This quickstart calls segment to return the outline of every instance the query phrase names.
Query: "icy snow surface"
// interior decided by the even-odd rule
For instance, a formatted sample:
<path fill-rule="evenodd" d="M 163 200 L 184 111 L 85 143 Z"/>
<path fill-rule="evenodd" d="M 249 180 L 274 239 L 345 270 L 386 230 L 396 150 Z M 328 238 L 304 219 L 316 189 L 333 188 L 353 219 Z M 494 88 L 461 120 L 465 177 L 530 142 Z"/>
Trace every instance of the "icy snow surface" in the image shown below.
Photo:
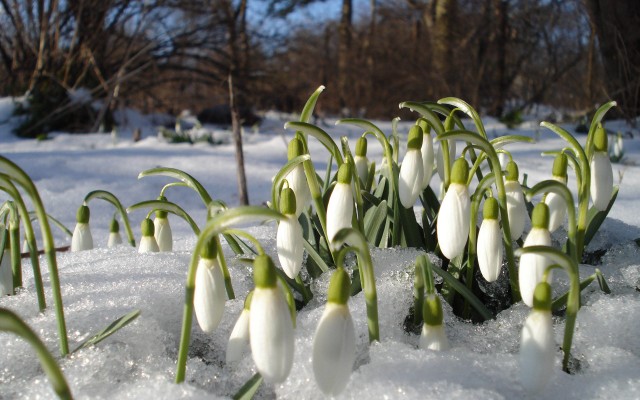
<path fill-rule="evenodd" d="M 133 247 L 105 248 L 113 206 L 95 198 L 91 203 L 91 228 L 97 249 L 78 253 L 57 253 L 71 348 L 133 308 L 142 310 L 139 319 L 100 344 L 59 360 L 76 399 L 205 399 L 230 397 L 256 372 L 250 355 L 232 365 L 224 365 L 226 341 L 242 308 L 244 297 L 252 287 L 251 269 L 224 246 L 237 299 L 227 302 L 222 322 L 214 334 L 204 334 L 194 322 L 185 384 L 173 384 L 182 317 L 186 270 L 196 238 L 186 223 L 170 216 L 175 240 L 174 253 L 140 254 Z M 369 347 L 364 299 L 361 293 L 349 301 L 356 328 L 357 358 L 349 384 L 339 398 L 378 399 L 506 399 L 527 397 L 520 384 L 517 357 L 521 327 L 529 311 L 522 302 L 499 314 L 495 320 L 475 325 L 458 320 L 445 303 L 445 325 L 453 349 L 441 353 L 418 350 L 418 336 L 404 332 L 403 323 L 412 301 L 412 265 L 419 252 L 412 249 L 371 250 L 377 277 L 381 341 Z M 114 139 L 110 134 L 71 135 L 60 132 L 47 141 L 17 140 L 9 134 L 11 100 L 0 99 L 0 153 L 22 167 L 34 179 L 48 212 L 73 229 L 76 210 L 87 193 L 100 188 L 116 194 L 125 206 L 155 197 L 170 178 L 156 177 L 137 178 L 139 171 L 161 165 L 181 169 L 196 177 L 214 197 L 234 206 L 238 203 L 233 145 L 169 144 L 156 137 L 154 123 L 134 112 L 126 114 L 127 124 Z M 639 133 L 620 122 L 607 124 L 608 129 L 634 132 L 634 138 L 625 140 L 626 164 L 614 164 L 614 179 L 622 180 L 618 201 L 588 250 L 607 249 L 598 268 L 605 274 L 613 294 L 603 295 L 594 283 L 583 294 L 583 306 L 579 313 L 572 353 L 581 366 L 574 376 L 560 372 L 561 352 L 558 347 L 555 373 L 540 397 L 570 399 L 638 399 L 640 390 L 640 251 L 633 239 L 640 237 L 640 176 L 637 165 L 640 148 Z M 311 285 L 316 298 L 298 314 L 293 369 L 288 379 L 281 385 L 261 385 L 258 398 L 308 399 L 323 398 L 314 381 L 310 358 L 313 333 L 323 309 L 329 277 L 327 273 Z M 258 132 L 246 132 L 244 148 L 251 204 L 269 201 L 271 178 L 286 161 L 286 143 L 292 133 L 282 129 L 284 122 L 296 117 L 269 112 Z M 0 334 L 0 399 L 54 398 L 54 394 L 32 350 L 14 335 Z M 552 158 L 539 156 L 540 152 L 565 146 L 553 133 L 541 130 L 533 119 L 514 132 L 506 130 L 500 123 L 487 119 L 488 135 L 521 134 L 538 138 L 537 145 L 515 144 L 508 146 L 531 184 L 550 177 Z M 55 314 L 51 306 L 43 315 L 38 312 L 29 260 L 24 259 L 25 288 L 15 296 L 0 298 L 0 306 L 15 310 L 36 332 L 54 354 L 59 355 Z M 205 218 L 205 208 L 193 190 L 178 187 L 167 190 L 167 198 L 185 208 L 201 226 Z M 270 254 L 275 256 L 275 224 L 249 228 Z M 361 130 L 346 126 L 334 127 L 331 120 L 321 127 L 337 138 L 346 134 L 353 145 Z M 316 141 L 310 140 L 311 153 L 320 172 L 326 168 L 327 151 Z M 563 318 L 554 317 L 556 344 L 561 345 L 564 328 Z M 380 165 L 381 151 L 376 142 L 369 140 L 369 157 Z M 137 238 L 144 211 L 134 211 L 130 216 Z M 41 258 L 48 304 L 52 304 L 46 260 Z M 67 245 L 70 239 L 53 227 L 57 246 Z M 556 294 L 567 287 L 565 277 L 556 273 Z M 142 127 L 143 140 L 133 144 L 130 132 Z M 594 272 L 594 266 L 582 265 L 583 278 Z M 400 131 L 406 136 L 409 123 L 400 123 Z M 390 122 L 376 122 L 389 133 Z M 562 228 L 553 238 L 563 241 Z M 431 184 L 438 189 L 437 175 Z"/>

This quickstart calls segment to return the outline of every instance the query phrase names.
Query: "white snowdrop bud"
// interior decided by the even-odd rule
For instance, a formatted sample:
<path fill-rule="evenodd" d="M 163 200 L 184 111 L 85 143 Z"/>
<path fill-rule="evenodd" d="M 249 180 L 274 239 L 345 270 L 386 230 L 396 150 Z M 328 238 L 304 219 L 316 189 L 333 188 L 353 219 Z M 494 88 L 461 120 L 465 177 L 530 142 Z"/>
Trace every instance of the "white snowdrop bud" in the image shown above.
<path fill-rule="evenodd" d="M 279 222 L 277 232 L 277 251 L 280 264 L 282 268 L 289 278 L 294 279 L 298 274 L 302 266 L 303 258 L 303 234 L 302 229 L 295 214 L 296 206 L 296 199 L 293 190 L 289 188 L 283 188 L 280 202 L 280 211 L 287 217 Z"/>
<path fill-rule="evenodd" d="M 168 216 L 168 212 L 160 210 L 155 212 L 154 227 L 154 238 L 155 238 L 159 248 L 159 251 L 164 252 L 168 252 L 172 251 L 173 244 L 172 231 L 169 223 Z M 162 201 L 166 201 L 166 198 L 163 196 L 159 196 L 158 200 Z"/>
<path fill-rule="evenodd" d="M 527 214 L 524 194 L 521 186 L 518 181 L 519 173 L 517 165 L 514 161 L 508 161 L 506 168 L 505 191 L 507 203 L 507 215 L 508 215 L 510 231 L 512 240 L 516 240 L 522 236 L 526 224 Z"/>
<path fill-rule="evenodd" d="M 194 296 L 194 309 L 197 320 L 200 327 L 204 332 L 209 333 L 213 332 L 217 327 L 222 318 L 226 299 L 226 292 L 222 270 L 217 260 L 218 247 L 214 238 L 204 247 L 197 265 L 196 274 Z"/>
<path fill-rule="evenodd" d="M 141 228 L 142 234 L 138 250 L 139 253 L 155 252 L 159 252 L 159 247 L 156 240 L 154 236 L 154 232 L 155 228 L 152 219 L 147 218 L 142 221 Z"/>
<path fill-rule="evenodd" d="M 613 173 L 611 164 L 607 150 L 607 135 L 602 126 L 599 126 L 594 137 L 594 152 L 590 164 L 591 173 L 590 190 L 592 201 L 595 208 L 600 211 L 606 210 L 610 200 L 613 189 Z"/>
<path fill-rule="evenodd" d="M 412 126 L 409 132 L 408 139 L 408 148 L 400 168 L 398 184 L 398 190 L 401 204 L 406 208 L 411 208 L 415 203 L 422 190 L 422 186 L 424 174 L 424 168 L 421 150 L 423 138 L 422 128 L 418 126 Z"/>
<path fill-rule="evenodd" d="M 521 382 L 524 388 L 532 394 L 540 392 L 546 385 L 554 370 L 555 356 L 555 345 L 551 311 L 551 288 L 549 284 L 541 281 L 536 288 L 533 303 L 533 308 L 526 320 L 522 330 L 519 358 Z"/>
<path fill-rule="evenodd" d="M 296 217 L 300 215 L 309 205 L 311 201 L 311 195 L 304 169 L 303 164 L 299 164 L 287 175 L 286 179 L 290 187 L 294 192 L 296 196 Z M 293 138 L 290 142 L 288 148 L 288 159 L 290 160 L 298 156 L 305 154 L 303 144 L 301 140 L 297 138 Z"/>
<path fill-rule="evenodd" d="M 327 236 L 331 242 L 338 231 L 344 228 L 351 227 L 354 207 L 353 194 L 351 187 L 352 172 L 353 166 L 349 163 L 345 163 L 340 166 L 338 173 L 337 182 L 330 197 L 327 208 L 326 221 Z"/>
<path fill-rule="evenodd" d="M 519 284 L 520 292 L 523 302 L 532 308 L 533 304 L 533 297 L 534 291 L 538 283 L 542 282 L 544 273 L 547 267 L 551 265 L 551 261 L 545 255 L 527 253 L 521 256 L 519 266 Z M 538 203 L 535 207 L 532 214 L 532 228 L 527 237 L 524 243 L 524 247 L 535 246 L 541 245 L 546 246 L 551 246 L 551 237 L 548 229 L 549 213 L 549 207 L 544 203 Z M 552 272 L 548 272 L 548 279 L 551 280 Z"/>
<path fill-rule="evenodd" d="M 421 348 L 437 351 L 444 351 L 449 349 L 450 345 L 444 329 L 442 307 L 440 299 L 436 294 L 428 294 L 425 299 L 423 310 L 423 318 L 424 322 L 419 343 Z"/>
<path fill-rule="evenodd" d="M 423 130 L 423 139 L 421 149 L 422 158 L 423 162 L 424 170 L 422 185 L 421 189 L 424 190 L 428 186 L 431 179 L 433 173 L 434 161 L 434 150 L 433 141 L 430 130 L 429 126 L 424 119 L 420 119 L 419 124 Z"/>
<path fill-rule="evenodd" d="M 328 301 L 315 333 L 313 343 L 313 357 L 312 362 L 315 379 L 319 387 L 324 394 L 330 396 L 336 396 L 343 391 L 349 381 L 356 355 L 355 335 L 354 324 L 347 303 L 350 293 L 350 282 L 348 274 L 342 268 L 338 268 L 333 275 L 329 286 Z"/>
<path fill-rule="evenodd" d="M 366 184 L 368 179 L 368 175 L 369 163 L 367 157 L 367 139 L 363 136 L 358 139 L 356 143 L 356 151 L 354 159 L 354 162 L 357 174 L 362 184 Z"/>
<path fill-rule="evenodd" d="M 494 282 L 499 276 L 502 264 L 503 251 L 501 230 L 498 219 L 498 203 L 495 198 L 491 197 L 485 200 L 483 215 L 484 218 L 478 234 L 477 247 L 478 262 L 479 268 L 484 278 L 489 282 Z"/>
<path fill-rule="evenodd" d="M 242 358 L 243 354 L 249 343 L 250 333 L 249 325 L 250 317 L 250 307 L 253 294 L 253 291 L 250 291 L 245 300 L 243 309 L 233 328 L 227 345 L 226 354 L 226 362 L 230 363 L 238 361 Z"/>
<path fill-rule="evenodd" d="M 454 162 L 452 170 L 451 182 L 442 202 L 437 219 L 437 236 L 440 249 L 443 255 L 449 259 L 453 259 L 462 253 L 468 238 L 470 223 L 470 197 L 467 184 L 469 169 L 467 162 L 464 158 L 460 158 Z"/>
<path fill-rule="evenodd" d="M 290 312 L 282 290 L 278 287 L 275 267 L 270 257 L 266 255 L 258 255 L 254 262 L 254 280 L 256 287 L 251 301 L 249 322 L 250 330 L 250 342 L 253 359 L 257 369 L 268 383 L 282 383 L 288 376 L 293 363 L 294 343 L 294 330 Z"/>
<path fill-rule="evenodd" d="M 556 231 L 563 223 L 567 215 L 567 209 L 565 200 L 562 196 L 554 192 L 548 192 L 544 198 L 544 202 L 549 206 L 549 231 L 552 232 Z M 566 185 L 567 181 L 567 171 L 568 159 L 565 153 L 559 153 L 556 157 L 554 161 L 552 173 L 552 179 L 553 179 Z"/>
<path fill-rule="evenodd" d="M 76 216 L 77 222 L 72 236 L 71 251 L 73 252 L 93 249 L 93 241 L 89 225 L 90 213 L 89 207 L 85 205 L 79 206 Z"/>
<path fill-rule="evenodd" d="M 114 218 L 113 218 L 110 225 L 110 232 L 109 234 L 107 246 L 110 248 L 114 247 L 123 243 L 122 238 L 119 231 L 119 225 L 118 221 Z"/>

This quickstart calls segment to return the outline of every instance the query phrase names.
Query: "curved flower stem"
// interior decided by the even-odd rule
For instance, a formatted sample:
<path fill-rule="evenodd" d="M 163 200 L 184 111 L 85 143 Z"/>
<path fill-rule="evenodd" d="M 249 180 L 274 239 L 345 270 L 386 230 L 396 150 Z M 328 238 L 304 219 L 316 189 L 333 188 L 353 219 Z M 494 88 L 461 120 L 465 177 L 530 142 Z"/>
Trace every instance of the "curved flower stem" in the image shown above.
<path fill-rule="evenodd" d="M 292 159 L 287 162 L 278 172 L 275 176 L 272 185 L 271 197 L 272 199 L 272 208 L 277 210 L 279 206 L 279 197 L 282 187 L 284 181 L 290 172 L 294 170 L 298 165 L 306 161 L 310 160 L 310 154 L 303 154 Z"/>
<path fill-rule="evenodd" d="M 30 178 L 22 169 L 12 162 L 4 157 L 0 156 L 0 170 L 4 172 L 11 180 L 23 187 L 30 198 L 35 209 L 40 225 L 41 232 L 43 237 L 44 247 L 48 262 L 50 274 L 51 287 L 54 300 L 58 328 L 60 351 L 63 356 L 67 355 L 69 351 L 68 341 L 60 285 L 54 241 L 43 204 L 38 192 L 33 182 Z"/>
<path fill-rule="evenodd" d="M 208 241 L 221 234 L 235 225 L 239 224 L 262 221 L 273 219 L 281 220 L 285 218 L 283 215 L 276 211 L 267 208 L 254 206 L 245 206 L 237 208 L 229 209 L 221 212 L 211 218 L 201 232 L 199 236 L 192 254 L 187 273 L 187 280 L 185 286 L 185 298 L 183 318 L 177 364 L 175 382 L 180 383 L 184 381 L 186 372 L 186 366 L 194 308 L 193 304 L 195 288 L 196 273 L 199 257 L 199 255 Z M 218 251 L 219 256 L 224 252 Z"/>
<path fill-rule="evenodd" d="M 454 97 L 448 97 L 438 100 L 438 104 L 445 104 L 450 105 L 458 109 L 464 113 L 468 116 L 473 120 L 475 125 L 478 132 L 482 138 L 487 139 L 487 135 L 483 124 L 476 110 L 472 107 L 466 102 L 458 98 Z"/>
<path fill-rule="evenodd" d="M 580 164 L 574 153 L 572 152 L 570 148 L 564 148 L 560 151 L 546 151 L 541 153 L 542 156 L 548 156 L 550 155 L 555 156 L 563 152 L 567 157 L 567 159 L 574 171 L 576 179 L 576 184 L 578 192 L 582 186 L 582 174 Z"/>
<path fill-rule="evenodd" d="M 513 301 L 516 302 L 520 300 L 518 277 L 515 265 L 515 260 L 507 209 L 507 203 L 505 187 L 500 164 L 496 151 L 490 143 L 479 135 L 468 131 L 452 131 L 444 134 L 437 140 L 454 139 L 463 140 L 478 145 L 485 153 L 490 163 L 491 169 L 495 176 L 500 176 L 500 179 L 495 179 L 497 192 L 497 196 L 500 212 L 500 216 L 502 223 L 503 239 L 505 246 L 510 283 Z"/>
<path fill-rule="evenodd" d="M 168 212 L 180 217 L 186 221 L 197 236 L 201 231 L 195 222 L 186 211 L 176 204 L 166 200 L 149 200 L 147 201 L 143 201 L 132 205 L 127 208 L 125 212 L 129 213 L 135 210 L 143 208 L 150 208 L 149 214 L 159 210 Z"/>
<path fill-rule="evenodd" d="M 189 174 L 183 171 L 174 168 L 162 167 L 157 167 L 140 172 L 138 179 L 148 176 L 159 175 L 171 177 L 184 183 L 184 184 L 197 192 L 206 207 L 213 200 L 202 184 Z"/>
<path fill-rule="evenodd" d="M 527 191 L 527 199 L 530 201 L 536 195 L 541 193 L 554 192 L 563 198 L 565 202 L 569 221 L 568 228 L 567 249 L 569 256 L 573 258 L 576 262 L 579 262 L 579 258 L 577 258 L 576 247 L 577 234 L 576 229 L 576 220 L 575 207 L 572 194 L 565 184 L 554 180 L 546 180 L 541 182 L 540 182 Z"/>
<path fill-rule="evenodd" d="M 265 254 L 264 250 L 260 243 L 254 236 L 250 234 L 245 231 L 238 229 L 226 229 L 225 232 L 227 234 L 232 234 L 241 237 L 243 237 L 248 240 L 255 246 L 257 251 L 257 255 L 260 255 Z"/>
<path fill-rule="evenodd" d="M 342 228 L 336 235 L 333 242 L 336 247 L 340 247 L 343 243 L 347 243 L 357 249 L 358 263 L 360 270 L 367 311 L 369 334 L 369 341 L 371 342 L 380 340 L 378 317 L 377 293 L 373 265 L 368 244 L 362 233 L 352 228 Z"/>
<path fill-rule="evenodd" d="M 63 374 L 55 359 L 44 344 L 30 327 L 14 313 L 8 309 L 0 308 L 0 331 L 11 332 L 19 336 L 27 342 L 34 349 L 43 369 L 52 385 L 55 392 L 60 399 L 67 400 L 72 400 L 71 392 Z"/>
<path fill-rule="evenodd" d="M 44 292 L 41 272 L 37 248 L 37 244 L 30 216 L 23 199 L 16 187 L 5 174 L 0 174 L 0 189 L 6 192 L 14 201 L 18 210 L 25 232 L 25 237 L 28 244 L 31 263 L 34 276 L 34 282 L 39 309 L 42 313 L 46 308 L 46 300 Z"/>
<path fill-rule="evenodd" d="M 393 152 L 393 159 L 397 165 L 399 162 L 399 138 L 397 126 L 400 119 L 399 117 L 395 117 L 392 121 L 392 136 L 393 144 L 392 148 Z"/>
<path fill-rule="evenodd" d="M 47 218 L 56 226 L 70 238 L 73 236 L 73 233 L 65 226 L 59 220 L 48 214 L 47 213 Z M 38 219 L 38 215 L 36 211 L 29 211 L 29 217 L 31 221 L 34 221 Z"/>
<path fill-rule="evenodd" d="M 159 195 L 161 196 L 165 196 L 165 194 L 166 190 L 172 187 L 188 187 L 188 185 L 184 182 L 180 182 L 182 181 L 178 182 L 172 182 L 165 185 L 163 187 L 161 190 Z"/>
<path fill-rule="evenodd" d="M 605 115 L 611 108 L 616 106 L 618 104 L 614 101 L 610 101 L 600 106 L 596 111 L 592 120 L 587 138 L 586 146 L 585 146 L 587 158 L 591 160 L 593 153 L 593 143 L 595 132 L 597 128 L 599 123 L 601 122 Z"/>
<path fill-rule="evenodd" d="M 0 210 L 0 220 L 6 220 L 6 216 L 8 216 L 8 224 L 6 230 L 7 237 L 4 239 L 9 241 L 10 251 L 9 255 L 11 264 L 12 276 L 12 294 L 15 294 L 15 289 L 22 286 L 22 273 L 21 266 L 20 245 L 19 214 L 15 202 L 9 200 L 4 202 Z M 2 249 L 3 253 L 5 248 L 3 243 Z"/>
<path fill-rule="evenodd" d="M 569 277 L 570 281 L 570 287 L 567 302 L 566 320 L 564 336 L 562 348 L 564 353 L 563 362 L 563 370 L 568 373 L 569 371 L 568 366 L 577 313 L 580 307 L 580 285 L 578 269 L 578 265 L 576 261 L 567 255 L 556 249 L 548 246 L 530 246 L 525 248 L 521 248 L 516 251 L 518 256 L 533 253 L 545 256 L 563 268 Z"/>
<path fill-rule="evenodd" d="M 336 160 L 338 167 L 343 164 L 344 161 L 338 147 L 330 136 L 322 129 L 314 125 L 303 122 L 292 121 L 285 123 L 284 128 L 296 130 L 298 132 L 302 132 L 315 137 L 320 141 L 334 158 Z"/>
<path fill-rule="evenodd" d="M 103 190 L 96 190 L 89 193 L 85 196 L 84 203 L 88 205 L 89 201 L 94 198 L 98 198 L 106 201 L 110 203 L 120 212 L 121 218 L 125 225 L 125 229 L 129 242 L 132 247 L 136 247 L 135 237 L 131 228 L 129 219 L 126 211 L 117 197 L 111 193 L 107 191 Z"/>

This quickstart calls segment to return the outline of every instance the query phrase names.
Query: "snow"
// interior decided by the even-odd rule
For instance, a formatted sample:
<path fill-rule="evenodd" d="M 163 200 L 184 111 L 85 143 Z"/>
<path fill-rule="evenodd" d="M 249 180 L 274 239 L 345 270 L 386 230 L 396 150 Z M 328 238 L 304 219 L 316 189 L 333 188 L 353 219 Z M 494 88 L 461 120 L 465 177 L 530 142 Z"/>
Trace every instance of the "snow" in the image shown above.
<path fill-rule="evenodd" d="M 173 253 L 141 254 L 127 245 L 107 250 L 106 244 L 113 207 L 102 200 L 91 200 L 91 225 L 96 249 L 78 253 L 58 252 L 58 262 L 70 344 L 73 350 L 80 342 L 134 308 L 142 311 L 136 321 L 101 343 L 58 360 L 76 399 L 206 399 L 231 397 L 256 371 L 249 353 L 238 362 L 225 366 L 226 343 L 252 283 L 251 268 L 224 246 L 237 299 L 227 301 L 222 321 L 215 333 L 205 335 L 194 322 L 185 384 L 173 384 L 182 317 L 186 271 L 196 239 L 188 224 L 170 216 L 175 241 Z M 362 293 L 349 300 L 356 331 L 357 357 L 350 383 L 339 398 L 502 399 L 527 397 L 519 381 L 518 351 L 521 327 L 530 310 L 521 302 L 500 313 L 495 320 L 473 325 L 457 318 L 443 301 L 445 326 L 453 349 L 443 352 L 418 350 L 418 335 L 406 333 L 402 326 L 412 303 L 413 266 L 418 250 L 399 249 L 371 249 L 377 280 L 381 342 L 368 346 L 366 307 Z M 125 206 L 157 197 L 162 186 L 172 180 L 165 177 L 137 178 L 139 172 L 159 165 L 181 169 L 196 177 L 214 198 L 233 206 L 238 203 L 233 145 L 169 144 L 157 137 L 155 126 L 167 122 L 130 111 L 117 117 L 128 123 L 119 130 L 116 140 L 109 134 L 71 135 L 57 132 L 47 141 L 17 140 L 8 131 L 17 122 L 10 117 L 13 101 L 0 98 L 0 153 L 23 168 L 33 178 L 48 212 L 72 230 L 76 212 L 86 194 L 97 189 L 111 191 Z M 597 268 L 604 272 L 613 294 L 601 293 L 594 282 L 583 294 L 583 307 L 579 311 L 572 355 L 579 361 L 580 370 L 571 376 L 560 371 L 564 319 L 553 317 L 557 348 L 555 372 L 540 397 L 571 399 L 640 398 L 640 249 L 633 240 L 640 237 L 640 214 L 639 133 L 618 120 L 607 124 L 612 131 L 633 132 L 634 139 L 625 138 L 626 164 L 614 164 L 614 178 L 621 186 L 616 204 L 588 250 L 608 249 Z M 250 202 L 257 205 L 269 200 L 272 177 L 286 161 L 287 143 L 292 133 L 281 126 L 296 116 L 268 112 L 258 132 L 245 131 L 244 146 Z M 298 315 L 293 370 L 285 382 L 278 385 L 260 385 L 259 398 L 305 399 L 324 398 L 315 383 L 310 359 L 313 334 L 323 310 L 329 278 L 326 273 L 311 284 L 315 297 Z M 0 342 L 0 399 L 52 398 L 54 394 L 32 350 L 17 336 L 1 333 Z M 488 135 L 520 134 L 538 138 L 537 144 L 509 144 L 508 148 L 531 184 L 550 177 L 552 157 L 540 158 L 540 152 L 565 146 L 553 133 L 538 128 L 538 120 L 531 118 L 514 132 L 492 119 L 485 120 Z M 14 310 L 34 329 L 54 355 L 58 356 L 58 337 L 53 307 L 39 314 L 29 260 L 24 260 L 24 288 L 16 296 L 0 297 L 0 306 Z M 166 191 L 167 198 L 183 207 L 202 227 L 207 211 L 193 190 L 177 186 Z M 249 228 L 275 260 L 275 227 L 274 223 Z M 361 129 L 345 126 L 335 127 L 329 118 L 320 126 L 337 138 L 346 134 L 353 147 Z M 318 171 L 325 171 L 328 152 L 315 140 L 310 140 L 310 149 Z M 41 259 L 48 304 L 53 305 L 46 259 Z M 146 211 L 134 211 L 130 216 L 136 237 Z M 379 166 L 383 152 L 371 139 L 368 154 Z M 557 272 L 554 285 L 556 294 L 567 288 L 566 278 Z M 68 245 L 71 240 L 54 227 L 56 246 Z M 130 132 L 141 127 L 143 140 L 133 143 Z M 581 265 L 581 277 L 593 274 L 595 266 Z M 391 122 L 375 121 L 386 133 L 391 130 Z M 409 122 L 401 122 L 399 131 L 406 137 Z M 558 242 L 567 233 L 561 228 L 553 237 Z M 437 174 L 430 185 L 438 189 Z"/>

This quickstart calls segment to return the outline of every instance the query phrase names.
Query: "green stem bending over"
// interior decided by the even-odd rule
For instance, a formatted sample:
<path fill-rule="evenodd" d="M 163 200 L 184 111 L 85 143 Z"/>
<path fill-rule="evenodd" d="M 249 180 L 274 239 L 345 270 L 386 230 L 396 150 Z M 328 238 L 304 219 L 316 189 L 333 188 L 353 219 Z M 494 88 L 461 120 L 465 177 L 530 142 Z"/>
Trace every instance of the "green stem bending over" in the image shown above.
<path fill-rule="evenodd" d="M 111 193 L 107 191 L 103 190 L 94 190 L 86 195 L 84 200 L 84 204 L 88 204 L 90 200 L 94 198 L 98 198 L 106 201 L 110 203 L 117 209 L 121 216 L 122 221 L 125 225 L 125 229 L 129 242 L 132 247 L 136 247 L 135 237 L 132 230 L 129 219 L 127 215 L 127 212 L 117 197 Z"/>

